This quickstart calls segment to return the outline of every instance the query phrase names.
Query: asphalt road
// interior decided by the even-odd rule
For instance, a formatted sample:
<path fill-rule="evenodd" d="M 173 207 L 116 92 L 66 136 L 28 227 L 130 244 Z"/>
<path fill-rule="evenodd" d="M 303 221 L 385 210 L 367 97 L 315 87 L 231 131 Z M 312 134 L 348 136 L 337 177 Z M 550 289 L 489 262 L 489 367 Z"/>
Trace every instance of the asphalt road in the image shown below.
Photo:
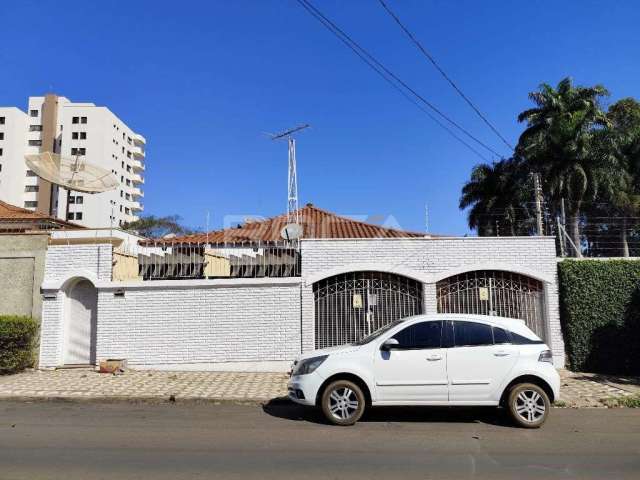
<path fill-rule="evenodd" d="M 555 409 L 545 427 L 539 430 L 526 430 L 511 427 L 506 417 L 493 409 L 378 409 L 354 427 L 335 427 L 324 424 L 315 412 L 288 404 L 276 404 L 264 407 L 235 405 L 27 403 L 0 402 L 0 479 L 156 479 L 227 478 L 242 479 L 397 478 L 444 479 L 489 478 L 493 479 L 640 478 L 640 410 Z"/>

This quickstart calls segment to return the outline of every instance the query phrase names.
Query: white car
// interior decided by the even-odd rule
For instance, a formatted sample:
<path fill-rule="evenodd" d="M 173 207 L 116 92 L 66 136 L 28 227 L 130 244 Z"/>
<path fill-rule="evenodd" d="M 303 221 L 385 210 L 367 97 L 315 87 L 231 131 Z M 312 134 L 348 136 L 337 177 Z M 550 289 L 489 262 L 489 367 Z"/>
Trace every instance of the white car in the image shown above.
<path fill-rule="evenodd" d="M 553 365 L 550 348 L 520 320 L 481 315 L 439 314 L 416 316 L 393 322 L 356 343 L 315 351 L 302 355 L 294 362 L 288 387 L 289 398 L 300 404 L 320 407 L 328 420 L 336 425 L 352 425 L 359 420 L 367 406 L 395 405 L 506 406 L 517 425 L 534 429 L 544 423 L 554 400 L 559 397 L 560 377 Z"/>

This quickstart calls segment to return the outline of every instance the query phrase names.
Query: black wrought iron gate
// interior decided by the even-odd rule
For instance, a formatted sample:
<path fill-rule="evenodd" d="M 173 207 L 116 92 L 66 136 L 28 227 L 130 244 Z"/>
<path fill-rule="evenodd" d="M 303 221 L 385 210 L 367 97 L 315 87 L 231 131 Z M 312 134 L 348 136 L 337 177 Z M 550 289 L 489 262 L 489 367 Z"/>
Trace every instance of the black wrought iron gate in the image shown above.
<path fill-rule="evenodd" d="M 315 348 L 322 348 L 354 342 L 387 324 L 397 319 L 422 313 L 423 309 L 423 296 L 421 283 L 403 276 L 381 272 L 369 271 L 363 271 L 343 274 L 322 280 L 314 284 L 315 310 Z"/>
<path fill-rule="evenodd" d="M 437 283 L 437 300 L 439 313 L 460 313 L 492 315 L 521 319 L 538 335 L 545 340 L 546 334 L 546 313 L 543 282 L 524 275 L 504 271 L 488 270 L 468 272 L 447 278 Z"/>

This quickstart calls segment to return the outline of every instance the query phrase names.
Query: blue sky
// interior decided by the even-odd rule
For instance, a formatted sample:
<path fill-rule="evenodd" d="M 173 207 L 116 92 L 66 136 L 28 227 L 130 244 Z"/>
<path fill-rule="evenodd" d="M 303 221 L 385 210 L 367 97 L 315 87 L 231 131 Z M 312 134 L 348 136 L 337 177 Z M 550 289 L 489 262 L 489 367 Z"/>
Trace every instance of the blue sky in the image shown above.
<path fill-rule="evenodd" d="M 207 210 L 212 228 L 221 226 L 226 215 L 276 215 L 286 210 L 286 143 L 270 141 L 262 132 L 275 132 L 304 122 L 313 126 L 297 140 L 300 204 L 308 202 L 342 214 L 364 216 L 393 216 L 404 229 L 424 230 L 424 203 L 429 205 L 431 230 L 440 233 L 467 233 L 466 218 L 457 208 L 460 190 L 473 165 L 482 161 L 392 89 L 293 0 L 183 1 L 58 1 L 44 9 L 40 1 L 4 0 L 0 9 L 3 27 L 0 31 L 0 104 L 26 107 L 26 97 L 52 91 L 76 101 L 90 101 L 107 106 L 148 140 L 145 213 L 181 215 L 188 225 L 204 227 Z M 640 96 L 640 45 L 637 27 L 640 20 L 640 1 L 622 1 L 503 1 L 387 0 L 390 5 L 454 79 L 512 143 L 523 127 L 516 122 L 517 113 L 528 107 L 527 93 L 543 81 L 555 83 L 568 74 L 581 84 L 602 83 L 612 91 L 611 101 L 628 96 Z M 424 96 L 499 152 L 509 153 L 400 32 L 375 0 L 314 0 L 315 5 Z"/>

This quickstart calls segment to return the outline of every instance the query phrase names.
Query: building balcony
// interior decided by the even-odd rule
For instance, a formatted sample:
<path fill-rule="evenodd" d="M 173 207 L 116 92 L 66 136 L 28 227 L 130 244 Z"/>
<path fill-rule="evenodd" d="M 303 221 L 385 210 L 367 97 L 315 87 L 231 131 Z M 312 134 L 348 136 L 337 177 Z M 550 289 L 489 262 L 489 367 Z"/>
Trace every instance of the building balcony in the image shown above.
<path fill-rule="evenodd" d="M 133 137 L 134 142 L 139 145 L 144 145 L 146 144 L 146 140 L 144 136 L 140 134 L 134 134 Z"/>
<path fill-rule="evenodd" d="M 144 197 L 144 194 L 142 190 L 137 187 L 134 187 L 130 189 L 130 194 L 135 197 Z"/>
<path fill-rule="evenodd" d="M 139 212 L 144 210 L 144 208 L 142 204 L 137 201 L 133 201 L 130 205 L 131 210 L 134 211 Z"/>
<path fill-rule="evenodd" d="M 145 157 L 145 153 L 143 149 L 141 147 L 137 146 L 133 146 L 131 149 L 131 151 L 134 157 L 137 158 L 143 158 Z"/>
<path fill-rule="evenodd" d="M 131 174 L 131 181 L 135 183 L 142 184 L 144 183 L 144 180 L 142 176 L 136 173 L 135 172 L 132 176 Z"/>
<path fill-rule="evenodd" d="M 131 163 L 132 168 L 135 170 L 143 171 L 145 170 L 145 166 L 143 162 L 139 160 L 133 160 Z"/>

